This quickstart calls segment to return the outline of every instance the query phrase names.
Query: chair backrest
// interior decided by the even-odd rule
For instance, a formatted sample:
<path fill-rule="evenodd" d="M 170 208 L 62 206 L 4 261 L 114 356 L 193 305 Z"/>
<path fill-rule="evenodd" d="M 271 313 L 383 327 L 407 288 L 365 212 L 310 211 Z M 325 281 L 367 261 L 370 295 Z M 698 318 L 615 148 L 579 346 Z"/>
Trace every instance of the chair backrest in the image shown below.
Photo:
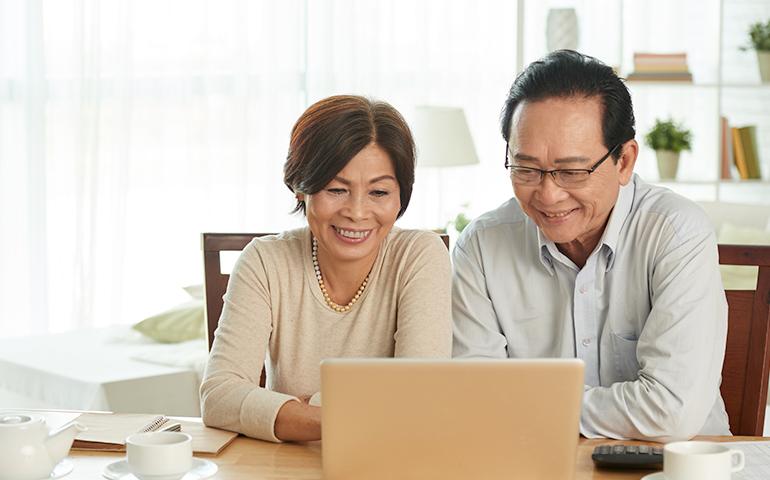
<path fill-rule="evenodd" d="M 225 251 L 242 251 L 253 238 L 270 234 L 262 233 L 202 233 L 201 238 L 201 247 L 203 251 L 204 269 L 204 280 L 205 316 L 206 320 L 208 349 L 211 350 L 217 325 L 223 309 L 224 302 L 223 297 L 226 291 L 230 275 L 221 272 L 221 261 L 220 252 Z M 266 371 L 263 366 L 260 378 L 260 386 L 264 387 L 266 383 Z"/>
<path fill-rule="evenodd" d="M 208 349 L 211 349 L 216 328 L 223 309 L 223 299 L 229 279 L 229 274 L 221 273 L 221 261 L 220 252 L 225 251 L 241 251 L 253 238 L 266 235 L 268 233 L 203 233 L 201 237 L 204 263 L 204 275 L 205 311 L 207 330 Z"/>
<path fill-rule="evenodd" d="M 770 370 L 770 246 L 719 245 L 719 263 L 723 265 L 759 266 L 756 290 L 726 290 L 728 308 L 728 331 L 725 357 L 722 372 L 721 391 L 729 418 L 731 432 L 735 435 L 761 436 L 763 432 L 764 420 L 768 388 L 768 374 Z"/>
<path fill-rule="evenodd" d="M 223 309 L 223 297 L 226 291 L 230 275 L 221 272 L 221 266 L 220 251 L 241 251 L 253 238 L 271 234 L 267 233 L 202 233 L 201 238 L 204 261 L 204 287 L 206 308 L 205 313 L 207 328 L 207 338 L 209 351 L 212 346 L 216 329 Z M 444 243 L 449 249 L 449 237 L 445 234 L 440 234 Z M 265 370 L 263 369 L 260 385 L 265 386 Z"/>

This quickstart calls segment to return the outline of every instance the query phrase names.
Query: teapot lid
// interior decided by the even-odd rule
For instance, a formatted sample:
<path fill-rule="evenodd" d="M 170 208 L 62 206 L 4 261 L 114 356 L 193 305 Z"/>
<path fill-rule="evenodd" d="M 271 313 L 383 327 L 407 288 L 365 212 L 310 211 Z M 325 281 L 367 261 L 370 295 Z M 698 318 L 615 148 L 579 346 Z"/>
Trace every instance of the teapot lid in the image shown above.
<path fill-rule="evenodd" d="M 22 413 L 15 413 L 5 412 L 7 413 L 0 412 L 0 428 L 7 427 L 14 427 L 27 425 L 40 420 L 35 416 L 29 415 Z"/>

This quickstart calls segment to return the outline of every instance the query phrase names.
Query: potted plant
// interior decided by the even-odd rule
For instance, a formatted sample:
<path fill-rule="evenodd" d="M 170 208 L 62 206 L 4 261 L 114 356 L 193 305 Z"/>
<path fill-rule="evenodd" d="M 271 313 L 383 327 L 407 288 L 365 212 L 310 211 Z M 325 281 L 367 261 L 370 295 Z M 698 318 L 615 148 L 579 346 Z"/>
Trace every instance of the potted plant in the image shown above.
<path fill-rule="evenodd" d="M 761 79 L 762 82 L 770 82 L 770 18 L 766 23 L 758 22 L 751 25 L 749 29 L 749 34 L 751 42 L 751 48 L 756 50 Z"/>
<path fill-rule="evenodd" d="M 461 209 L 453 219 L 447 222 L 445 232 L 450 237 L 450 245 L 453 245 L 462 232 L 467 226 L 471 222 L 471 218 L 467 215 L 466 211 L 468 204 L 466 203 L 461 205 Z"/>
<path fill-rule="evenodd" d="M 645 143 L 650 147 L 656 151 L 659 172 L 660 178 L 666 180 L 675 179 L 678 166 L 679 157 L 682 150 L 691 150 L 691 132 L 671 119 L 665 120 L 656 119 L 654 127 L 649 131 L 645 137 Z"/>
<path fill-rule="evenodd" d="M 471 221 L 468 217 L 465 212 L 460 212 L 451 223 L 455 226 L 454 227 L 458 234 L 461 233 L 470 222 Z"/>

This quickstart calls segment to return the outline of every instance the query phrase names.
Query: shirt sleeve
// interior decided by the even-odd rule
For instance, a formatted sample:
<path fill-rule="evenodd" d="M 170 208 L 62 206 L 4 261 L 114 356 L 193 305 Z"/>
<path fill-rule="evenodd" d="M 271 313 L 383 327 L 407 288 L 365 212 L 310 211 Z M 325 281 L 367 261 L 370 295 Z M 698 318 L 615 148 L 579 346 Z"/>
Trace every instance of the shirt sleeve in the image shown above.
<path fill-rule="evenodd" d="M 451 270 L 447 248 L 438 235 L 421 232 L 405 253 L 398 265 L 403 271 L 402 279 L 399 284 L 397 315 L 397 328 L 394 334 L 395 344 L 394 357 L 450 358 L 452 335 L 450 302 L 451 290 Z"/>
<path fill-rule="evenodd" d="M 255 438 L 276 442 L 280 441 L 274 434 L 275 420 L 279 410 L 287 402 L 297 398 L 258 386 L 272 329 L 270 299 L 264 265 L 254 245 L 248 245 L 237 262 L 229 281 L 222 312 L 200 390 L 202 418 L 206 425 L 238 432 Z"/>
<path fill-rule="evenodd" d="M 507 358 L 507 341 L 499 326 L 499 322 L 487 289 L 478 239 L 471 231 L 467 231 L 456 244 L 453 253 L 452 306 L 452 315 L 454 328 L 452 357 L 465 358 L 479 357 L 488 358 Z"/>
<path fill-rule="evenodd" d="M 690 438 L 699 433 L 718 399 L 727 330 L 727 307 L 718 267 L 718 251 L 713 231 L 702 228 L 682 236 L 672 234 L 658 245 L 650 271 L 651 311 L 640 334 L 636 348 L 639 371 L 637 380 L 616 383 L 606 387 L 587 388 L 584 393 L 580 431 L 587 437 L 632 438 L 665 442 Z"/>

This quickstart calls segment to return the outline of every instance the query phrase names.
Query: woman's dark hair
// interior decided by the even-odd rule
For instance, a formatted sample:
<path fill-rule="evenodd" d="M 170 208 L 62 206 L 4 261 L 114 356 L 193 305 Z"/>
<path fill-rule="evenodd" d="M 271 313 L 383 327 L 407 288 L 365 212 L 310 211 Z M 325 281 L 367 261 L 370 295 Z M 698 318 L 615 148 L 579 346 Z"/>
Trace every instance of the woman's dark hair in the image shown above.
<path fill-rule="evenodd" d="M 313 194 L 322 190 L 348 163 L 351 159 L 368 145 L 374 143 L 385 151 L 392 162 L 400 189 L 400 204 L 399 217 L 404 213 L 410 201 L 414 180 L 415 156 L 415 145 L 410 129 L 401 114 L 388 103 L 351 95 L 342 95 L 325 98 L 310 106 L 300 117 L 292 129 L 289 149 L 284 169 L 284 182 L 293 193 Z M 305 201 L 298 200 L 294 212 L 305 212 Z"/>
<path fill-rule="evenodd" d="M 611 68 L 595 58 L 570 50 L 560 50 L 551 53 L 528 66 L 515 80 L 511 87 L 501 115 L 501 125 L 503 138 L 508 142 L 513 113 L 522 101 L 534 102 L 551 98 L 588 97 L 599 97 L 603 108 L 602 131 L 604 144 L 607 149 L 635 138 L 635 121 L 630 93 L 624 83 Z M 618 149 L 613 155 L 614 161 L 619 158 L 622 149 Z"/>

